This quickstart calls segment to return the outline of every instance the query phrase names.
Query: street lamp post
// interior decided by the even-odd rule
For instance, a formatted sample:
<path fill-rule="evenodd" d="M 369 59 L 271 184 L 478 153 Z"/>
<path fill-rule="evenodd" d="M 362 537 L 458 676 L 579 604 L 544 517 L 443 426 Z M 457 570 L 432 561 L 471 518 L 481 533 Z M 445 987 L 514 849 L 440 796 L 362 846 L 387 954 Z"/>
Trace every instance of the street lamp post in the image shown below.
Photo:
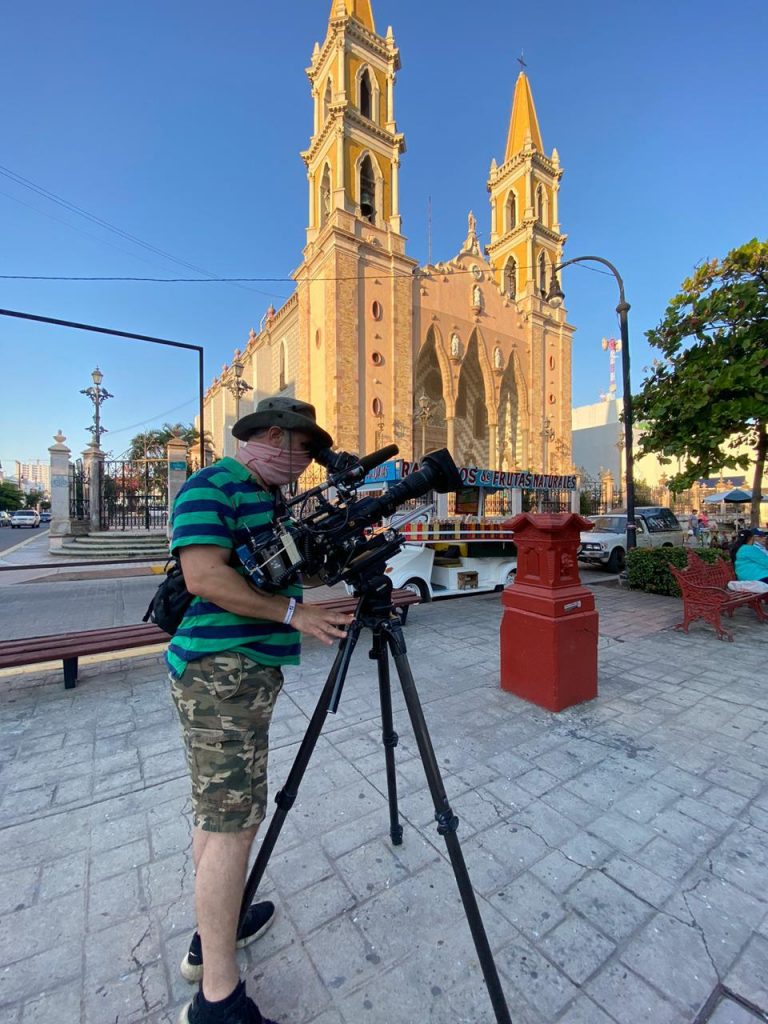
<path fill-rule="evenodd" d="M 432 413 L 432 403 L 424 392 L 418 400 L 419 410 L 415 417 L 421 421 L 421 458 L 423 459 L 426 449 L 426 427 Z"/>
<path fill-rule="evenodd" d="M 240 357 L 241 355 L 240 350 L 236 349 L 234 355 L 234 359 L 231 368 L 232 373 L 227 378 L 224 386 L 235 396 L 235 423 L 240 417 L 240 400 L 247 392 L 252 390 L 252 387 L 243 379 L 244 365 Z"/>
<path fill-rule="evenodd" d="M 631 307 L 626 301 L 623 280 L 614 265 L 604 258 L 595 256 L 583 256 L 569 259 L 554 267 L 552 273 L 552 281 L 548 299 L 549 303 L 556 309 L 563 304 L 564 295 L 557 278 L 559 271 L 572 264 L 586 262 L 597 262 L 608 268 L 616 279 L 619 289 L 619 302 L 616 308 L 620 324 L 623 389 L 623 407 L 625 454 L 625 480 L 627 519 L 627 549 L 636 548 L 636 533 L 633 465 L 633 425 L 632 402 L 630 379 L 630 357 L 628 323 L 628 312 Z"/>
<path fill-rule="evenodd" d="M 550 468 L 548 464 L 549 444 L 555 440 L 556 433 L 552 425 L 549 417 L 545 417 L 540 435 L 542 439 L 542 473 L 548 473 Z"/>
<path fill-rule="evenodd" d="M 100 415 L 100 407 L 103 402 L 110 398 L 114 397 L 106 388 L 102 387 L 103 375 L 98 366 L 92 372 L 93 385 L 79 392 L 88 396 L 94 404 L 94 424 L 87 428 L 92 434 L 95 448 L 100 450 L 100 442 L 101 436 L 107 429 L 101 426 Z"/>

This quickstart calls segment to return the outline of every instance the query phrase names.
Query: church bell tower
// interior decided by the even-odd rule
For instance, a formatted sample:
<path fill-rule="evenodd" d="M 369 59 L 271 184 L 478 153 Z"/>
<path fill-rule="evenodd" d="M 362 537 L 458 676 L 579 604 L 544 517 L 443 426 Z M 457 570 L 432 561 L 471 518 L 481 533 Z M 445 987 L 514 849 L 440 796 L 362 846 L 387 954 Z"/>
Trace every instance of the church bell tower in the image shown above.
<path fill-rule="evenodd" d="M 370 0 L 333 0 L 325 41 L 315 46 L 307 73 L 312 89 L 314 128 L 308 149 L 302 155 L 307 171 L 309 202 L 304 261 L 295 274 L 298 288 L 300 349 L 298 391 L 316 405 L 319 419 L 333 435 L 338 447 L 364 452 L 394 441 L 407 450 L 411 436 L 413 273 L 415 262 L 406 256 L 399 209 L 399 170 L 406 143 L 396 124 L 394 110 L 395 82 L 401 59 L 390 27 L 385 37 L 377 34 Z"/>

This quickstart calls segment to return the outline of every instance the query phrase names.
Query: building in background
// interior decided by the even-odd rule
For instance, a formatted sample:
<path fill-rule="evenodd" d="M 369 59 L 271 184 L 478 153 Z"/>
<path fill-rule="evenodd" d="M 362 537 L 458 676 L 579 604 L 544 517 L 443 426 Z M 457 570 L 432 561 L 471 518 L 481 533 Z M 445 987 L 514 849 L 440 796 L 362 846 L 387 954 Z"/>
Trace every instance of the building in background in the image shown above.
<path fill-rule="evenodd" d="M 50 465 L 39 460 L 27 462 L 15 461 L 16 477 L 16 484 L 25 493 L 37 491 L 42 492 L 47 498 L 50 494 Z"/>
<path fill-rule="evenodd" d="M 210 386 L 205 397 L 206 424 L 217 455 L 232 453 L 231 424 L 267 394 L 294 394 L 315 404 L 319 420 L 344 450 L 369 451 L 395 441 L 406 458 L 418 457 L 426 450 L 447 445 L 457 462 L 493 468 L 562 472 L 571 469 L 571 328 L 562 309 L 551 308 L 546 299 L 565 238 L 560 229 L 558 202 L 562 169 L 556 149 L 546 155 L 527 75 L 518 75 L 502 163 L 492 162 L 487 186 L 491 205 L 490 245 L 482 250 L 473 213 L 468 215 L 467 234 L 454 257 L 420 267 L 407 253 L 400 209 L 400 169 L 406 141 L 395 120 L 395 85 L 401 57 L 391 29 L 377 34 L 370 0 L 333 0 L 325 41 L 315 45 L 308 73 L 314 106 L 311 140 L 303 156 L 308 178 L 308 221 L 302 262 L 294 274 L 297 290 L 279 310 L 269 309 L 260 326 Z M 234 367 L 251 389 L 244 397 L 234 385 Z"/>

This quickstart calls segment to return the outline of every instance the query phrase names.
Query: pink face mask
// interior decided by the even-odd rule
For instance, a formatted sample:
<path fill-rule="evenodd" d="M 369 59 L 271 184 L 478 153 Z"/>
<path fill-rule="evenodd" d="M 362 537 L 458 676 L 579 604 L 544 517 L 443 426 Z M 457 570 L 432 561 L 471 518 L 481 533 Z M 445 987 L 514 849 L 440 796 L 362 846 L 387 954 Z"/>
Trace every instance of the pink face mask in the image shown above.
<path fill-rule="evenodd" d="M 311 454 L 301 449 L 287 450 L 254 440 L 246 442 L 237 450 L 235 458 L 250 470 L 255 473 L 269 486 L 277 486 L 295 482 L 308 467 L 312 461 Z"/>

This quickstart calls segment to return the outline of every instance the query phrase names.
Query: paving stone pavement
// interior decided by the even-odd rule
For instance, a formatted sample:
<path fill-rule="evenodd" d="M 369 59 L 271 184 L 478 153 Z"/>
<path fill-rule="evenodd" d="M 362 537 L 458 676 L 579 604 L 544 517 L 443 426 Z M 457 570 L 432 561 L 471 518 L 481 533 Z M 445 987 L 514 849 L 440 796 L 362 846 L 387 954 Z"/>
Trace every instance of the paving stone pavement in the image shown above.
<path fill-rule="evenodd" d="M 705 626 L 694 626 L 688 638 L 670 629 L 681 613 L 679 601 L 596 586 L 600 617 L 600 697 L 554 715 L 498 689 L 500 596 L 475 596 L 413 609 L 406 631 L 410 660 L 450 802 L 461 820 L 459 836 L 514 1024 L 747 1024 L 768 1019 L 768 631 L 743 609 L 734 616 L 735 643 L 723 643 Z M 179 735 L 159 654 L 85 661 L 76 691 L 64 691 L 59 671 L 4 672 L 0 681 L 0 1018 L 7 1024 L 172 1024 L 191 991 L 177 970 L 194 924 L 188 788 Z M 391 847 L 375 673 L 365 635 L 353 660 L 338 715 L 330 716 L 268 869 L 263 889 L 280 907 L 274 928 L 242 954 L 243 972 L 263 1011 L 287 1024 L 493 1024 L 494 1018 L 442 838 L 436 832 L 432 807 L 399 686 L 394 693 L 403 846 Z M 329 649 L 309 641 L 301 670 L 290 670 L 272 728 L 271 793 L 285 778 L 332 660 Z"/>

